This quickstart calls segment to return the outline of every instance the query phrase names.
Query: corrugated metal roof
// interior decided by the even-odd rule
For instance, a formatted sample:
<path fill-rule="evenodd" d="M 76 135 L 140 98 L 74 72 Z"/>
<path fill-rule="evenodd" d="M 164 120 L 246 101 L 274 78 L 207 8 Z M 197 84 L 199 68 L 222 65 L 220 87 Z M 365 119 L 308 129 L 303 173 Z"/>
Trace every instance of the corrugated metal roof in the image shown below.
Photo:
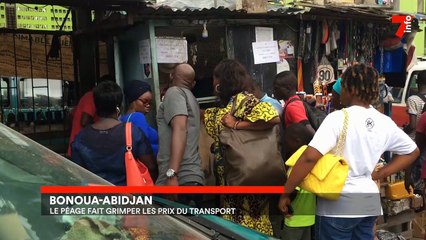
<path fill-rule="evenodd" d="M 235 0 L 199 0 L 195 1 L 191 0 L 157 0 L 157 3 L 153 4 L 152 7 L 157 8 L 165 7 L 168 8 L 172 9 L 174 11 L 184 11 L 188 9 L 192 11 L 208 9 L 212 9 L 223 8 L 228 9 L 232 11 L 236 9 L 236 7 Z"/>
<path fill-rule="evenodd" d="M 279 18 L 291 15 L 310 15 L 319 16 L 327 18 L 334 18 L 338 17 L 347 19 L 356 17 L 365 18 L 382 21 L 386 21 L 392 15 L 383 9 L 377 8 L 361 8 L 335 5 L 329 6 L 322 6 L 311 4 L 296 5 L 289 7 L 284 7 L 280 5 L 268 5 L 268 9 L 267 13 L 262 13 L 250 14 L 243 10 L 235 10 L 235 4 L 231 5 L 232 0 L 216 0 L 224 6 L 212 5 L 213 0 L 202 0 L 198 3 L 194 3 L 190 0 L 165 0 L 164 2 L 157 4 L 147 5 L 147 8 L 141 10 L 140 13 L 146 16 L 167 18 L 168 17 L 174 17 L 178 16 L 187 17 L 194 16 L 192 17 L 219 18 L 223 17 L 238 18 L 263 18 L 270 17 Z M 204 5 L 203 2 L 209 2 L 210 4 Z"/>
<path fill-rule="evenodd" d="M 220 11 L 227 10 L 230 12 L 246 12 L 243 10 L 237 10 L 235 0 L 199 0 L 195 1 L 191 0 L 165 0 L 159 1 L 157 0 L 157 3 L 149 6 L 156 9 L 166 8 L 170 9 L 176 12 L 188 12 L 188 10 L 192 12 L 197 11 L 205 12 L 218 10 Z M 267 4 L 267 12 L 283 13 L 287 12 L 291 14 L 294 12 L 302 13 L 306 11 L 305 9 L 297 8 L 286 6 L 279 4 Z"/>
<path fill-rule="evenodd" d="M 222 3 L 228 2 L 228 4 L 222 4 L 222 6 L 209 4 L 205 5 L 199 3 L 188 5 L 182 4 L 193 2 L 188 0 L 169 0 L 156 4 L 148 4 L 146 8 L 140 10 L 139 13 L 146 16 L 157 17 L 191 16 L 198 17 L 207 17 L 211 18 L 230 17 L 253 18 L 263 18 L 266 16 L 264 15 L 281 17 L 285 15 L 294 15 L 306 13 L 306 9 L 300 8 L 276 6 L 272 5 L 268 6 L 268 11 L 265 13 L 248 14 L 244 9 L 236 10 L 234 5 L 230 4 L 235 0 L 222 0 Z M 207 1 L 212 3 L 212 0 Z M 167 3 L 171 5 L 166 5 Z M 217 1 L 220 3 L 220 0 Z"/>

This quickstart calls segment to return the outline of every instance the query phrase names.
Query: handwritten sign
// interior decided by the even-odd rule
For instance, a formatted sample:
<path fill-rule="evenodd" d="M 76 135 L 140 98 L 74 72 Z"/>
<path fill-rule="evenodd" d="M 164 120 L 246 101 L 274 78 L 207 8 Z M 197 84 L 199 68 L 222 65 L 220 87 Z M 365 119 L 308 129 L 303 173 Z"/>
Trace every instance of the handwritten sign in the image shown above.
<path fill-rule="evenodd" d="M 279 55 L 278 45 L 277 41 L 271 41 L 269 42 L 254 42 L 252 43 L 254 59 L 255 64 L 273 63 L 280 62 Z"/>
<path fill-rule="evenodd" d="M 179 38 L 162 38 L 160 37 L 156 39 L 157 53 L 157 62 L 160 63 L 183 63 L 188 61 L 188 53 L 187 42 L 185 39 Z"/>
<path fill-rule="evenodd" d="M 139 51 L 140 63 L 142 64 L 151 63 L 151 52 L 149 39 L 145 39 L 147 40 L 141 40 L 139 43 Z"/>

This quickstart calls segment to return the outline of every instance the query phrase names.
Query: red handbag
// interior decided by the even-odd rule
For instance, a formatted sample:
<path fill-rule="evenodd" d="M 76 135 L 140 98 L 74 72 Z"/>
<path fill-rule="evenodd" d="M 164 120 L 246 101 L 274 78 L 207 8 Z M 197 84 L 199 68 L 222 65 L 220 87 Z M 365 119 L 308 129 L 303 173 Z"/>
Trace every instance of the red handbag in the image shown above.
<path fill-rule="evenodd" d="M 125 160 L 126 174 L 127 186 L 154 186 L 154 184 L 147 167 L 140 161 L 136 160 L 133 155 L 132 150 L 132 124 L 129 122 L 127 122 L 125 127 L 126 147 Z"/>

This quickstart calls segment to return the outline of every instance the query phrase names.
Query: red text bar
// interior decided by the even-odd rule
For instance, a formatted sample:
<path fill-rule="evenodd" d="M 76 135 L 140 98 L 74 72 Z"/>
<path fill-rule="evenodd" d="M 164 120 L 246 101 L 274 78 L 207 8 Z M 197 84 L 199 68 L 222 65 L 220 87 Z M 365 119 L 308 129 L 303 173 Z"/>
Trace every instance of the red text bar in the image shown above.
<path fill-rule="evenodd" d="M 281 194 L 285 191 L 283 186 L 41 186 L 41 194 L 111 194 L 118 193 L 141 194 Z"/>

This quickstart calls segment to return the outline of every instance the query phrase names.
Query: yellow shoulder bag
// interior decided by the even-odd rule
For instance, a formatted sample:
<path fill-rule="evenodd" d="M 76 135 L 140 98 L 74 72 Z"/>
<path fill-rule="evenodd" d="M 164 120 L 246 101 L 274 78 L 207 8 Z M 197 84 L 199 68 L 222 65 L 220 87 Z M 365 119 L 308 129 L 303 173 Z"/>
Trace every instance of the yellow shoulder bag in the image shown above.
<path fill-rule="evenodd" d="M 342 109 L 344 116 L 344 124 L 342 132 L 339 137 L 335 153 L 328 153 L 322 156 L 311 171 L 305 178 L 300 185 L 301 188 L 315 194 L 319 197 L 331 200 L 337 200 L 340 196 L 342 190 L 348 175 L 349 165 L 343 158 L 343 151 L 346 139 L 348 124 L 348 113 L 346 109 Z M 290 157 L 286 162 L 287 166 L 293 167 L 306 149 L 307 145 L 303 146 Z M 292 171 L 291 167 L 288 171 Z"/>

